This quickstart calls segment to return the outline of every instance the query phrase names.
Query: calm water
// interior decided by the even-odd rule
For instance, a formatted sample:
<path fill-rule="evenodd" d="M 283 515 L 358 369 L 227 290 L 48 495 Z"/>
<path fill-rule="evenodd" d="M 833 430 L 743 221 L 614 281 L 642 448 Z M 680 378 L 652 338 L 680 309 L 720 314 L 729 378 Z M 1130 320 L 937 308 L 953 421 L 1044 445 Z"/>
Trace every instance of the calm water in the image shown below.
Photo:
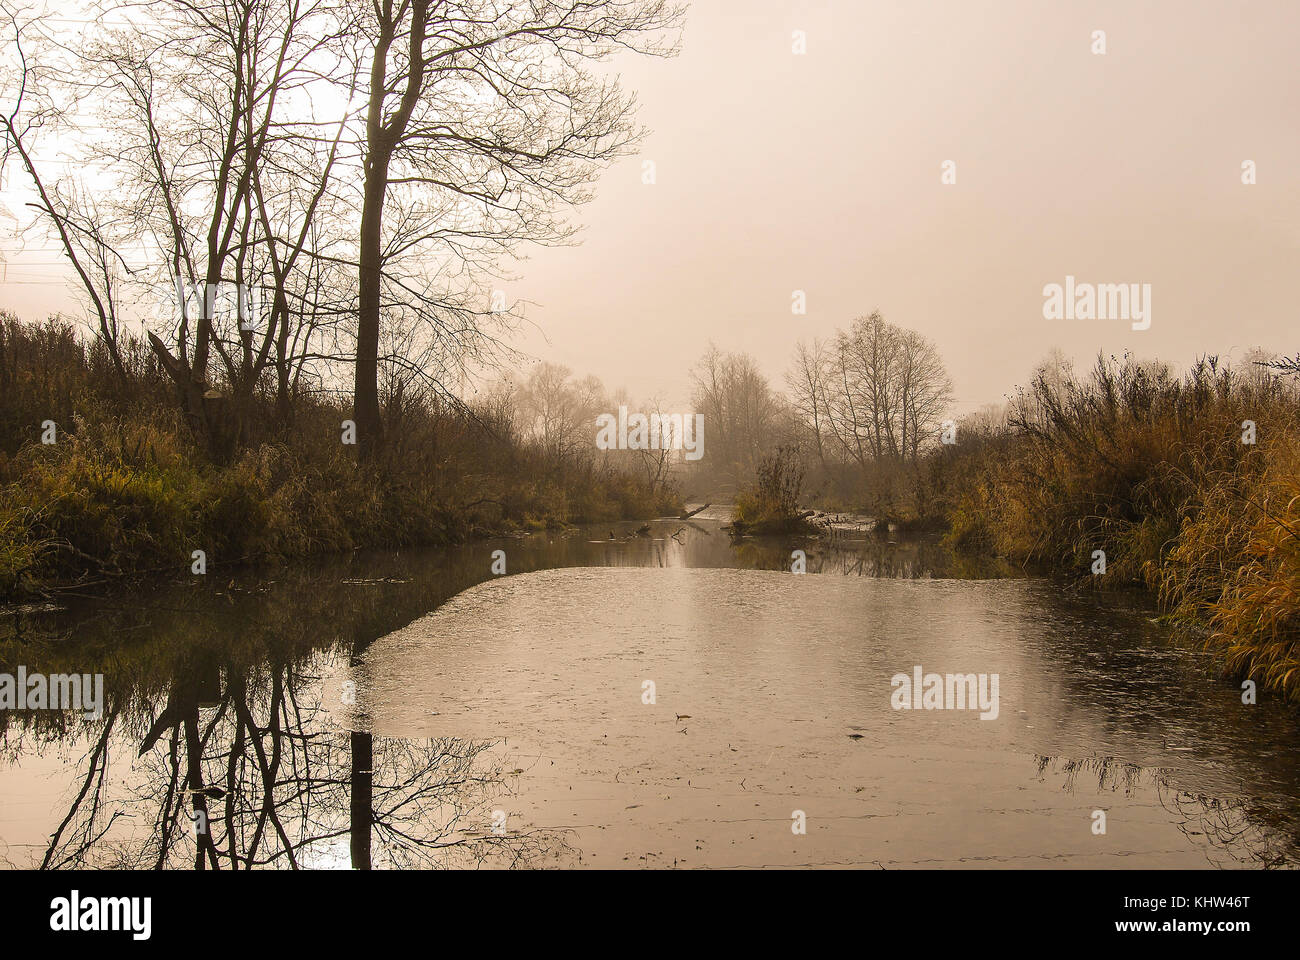
<path fill-rule="evenodd" d="M 8 866 L 91 867 L 710 866 L 826 865 L 869 866 L 1193 867 L 1292 866 L 1300 857 L 1300 715 L 1266 698 L 1252 707 L 1197 654 L 1176 648 L 1140 602 L 1079 596 L 1004 568 L 955 560 L 934 543 L 849 535 L 836 542 L 730 541 L 715 520 L 655 522 L 643 537 L 629 524 L 479 543 L 451 550 L 374 554 L 287 568 L 212 574 L 200 582 L 0 617 L 0 672 L 103 672 L 107 704 L 103 718 L 48 712 L 0 712 L 0 857 Z M 892 710 L 891 676 L 923 671 L 999 675 L 998 717 L 982 720 L 975 710 Z M 793 548 L 807 551 L 808 576 L 789 573 Z M 504 550 L 507 576 L 492 576 L 493 550 Z"/>

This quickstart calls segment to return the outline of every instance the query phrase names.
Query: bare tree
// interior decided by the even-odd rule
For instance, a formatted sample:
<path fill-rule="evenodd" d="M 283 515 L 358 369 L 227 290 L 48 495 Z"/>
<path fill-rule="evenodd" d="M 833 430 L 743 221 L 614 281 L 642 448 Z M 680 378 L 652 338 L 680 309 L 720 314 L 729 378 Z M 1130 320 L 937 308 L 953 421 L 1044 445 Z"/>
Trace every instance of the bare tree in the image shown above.
<path fill-rule="evenodd" d="M 99 316 L 101 335 L 114 349 L 123 299 L 123 273 L 145 288 L 157 308 L 148 331 L 150 345 L 175 385 L 180 406 L 213 457 L 228 454 L 241 437 L 249 399 L 272 362 L 285 393 L 303 369 L 300 360 L 310 355 L 309 337 L 320 319 L 319 302 L 305 300 L 327 289 L 315 244 L 328 248 L 330 230 L 321 202 L 329 190 L 344 128 L 341 118 L 318 122 L 304 106 L 312 92 L 347 74 L 337 46 L 348 25 L 330 0 L 167 0 L 144 9 L 131 5 L 130 27 L 89 29 L 73 46 L 45 37 L 47 64 L 62 66 L 59 83 L 32 84 L 45 98 L 21 132 L 11 116 L 6 132 L 44 198 L 38 209 L 60 240 Z M 73 132 L 80 165 L 98 167 L 112 184 L 92 204 L 71 175 L 50 187 L 25 139 L 53 121 Z M 111 133 L 95 138 L 53 107 L 53 103 L 75 103 Z M 253 317 L 251 290 L 273 290 L 265 315 Z M 107 2 L 101 12 L 107 16 L 126 8 Z M 165 301 L 159 290 L 176 289 Z"/>
<path fill-rule="evenodd" d="M 12 110 L 0 115 L 5 140 L 0 145 L 0 174 L 15 158 L 30 178 L 38 199 L 32 204 L 44 225 L 53 230 L 97 318 L 99 334 L 125 387 L 128 379 L 119 349 L 119 321 L 115 288 L 120 258 L 105 238 L 100 211 L 91 203 L 88 210 L 75 184 L 49 180 L 38 165 L 36 155 L 40 139 L 57 136 L 71 125 L 69 114 L 76 101 L 66 97 L 57 79 L 68 69 L 67 59 L 39 28 L 40 17 L 5 3 L 0 10 L 13 37 L 13 60 L 0 80 L 12 95 Z"/>
<path fill-rule="evenodd" d="M 829 406 L 830 381 L 833 374 L 830 354 L 822 342 L 815 339 L 810 346 L 801 341 L 797 344 L 794 360 L 784 379 L 790 392 L 791 406 L 796 414 L 809 429 L 813 437 L 819 462 L 825 471 L 827 462 L 825 444 Z"/>
<path fill-rule="evenodd" d="M 736 485 L 750 478 L 765 454 L 776 443 L 778 404 L 777 399 L 753 358 L 746 354 L 723 354 L 711 343 L 707 352 L 692 369 L 694 407 L 697 412 L 703 414 L 706 432 L 709 437 L 707 458 L 715 478 Z"/>
<path fill-rule="evenodd" d="M 557 244 L 573 232 L 556 207 L 585 201 L 598 166 L 627 152 L 639 138 L 630 121 L 634 102 L 612 81 L 595 79 L 583 65 L 621 50 L 668 55 L 675 46 L 666 36 L 680 21 L 680 10 L 668 0 L 538 0 L 525 4 L 488 0 L 375 0 L 357 29 L 369 72 L 358 268 L 359 286 L 355 403 L 359 456 L 369 460 L 381 439 L 378 370 L 385 288 L 402 284 L 402 275 L 394 266 L 397 253 L 419 262 L 450 257 L 483 271 L 521 241 Z M 449 298 L 417 282 L 418 296 L 405 302 L 437 337 L 449 328 L 472 338 L 479 319 L 501 315 L 500 305 L 474 306 L 462 286 Z M 406 198 L 400 231 L 390 221 L 385 206 L 393 194 Z"/>
<path fill-rule="evenodd" d="M 574 381 L 571 369 L 557 364 L 540 363 L 531 372 L 520 395 L 520 410 L 525 433 L 538 443 L 555 473 L 561 477 L 584 456 L 590 458 L 595 449 L 595 418 L 609 405 L 603 385 L 594 376 Z"/>
<path fill-rule="evenodd" d="M 828 445 L 835 456 L 866 471 L 873 463 L 916 461 L 923 446 L 932 440 L 951 399 L 951 384 L 934 344 L 919 334 L 888 324 L 878 312 L 854 320 L 848 330 L 838 333 L 831 347 L 799 345 L 787 380 L 793 396 L 793 407 L 816 438 L 819 455 L 825 463 Z"/>
<path fill-rule="evenodd" d="M 941 419 L 952 400 L 951 383 L 937 350 L 931 342 L 914 331 L 901 331 L 899 337 L 898 384 L 899 454 L 900 458 L 916 462 L 922 445 L 935 437 Z"/>

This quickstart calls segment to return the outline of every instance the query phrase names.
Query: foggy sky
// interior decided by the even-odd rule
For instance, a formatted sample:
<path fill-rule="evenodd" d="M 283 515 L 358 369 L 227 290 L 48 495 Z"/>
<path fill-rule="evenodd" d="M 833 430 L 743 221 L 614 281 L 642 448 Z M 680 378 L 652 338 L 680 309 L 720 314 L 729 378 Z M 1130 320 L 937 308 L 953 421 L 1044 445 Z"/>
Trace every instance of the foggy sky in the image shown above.
<path fill-rule="evenodd" d="M 1056 345 L 1086 365 L 1099 349 L 1186 363 L 1204 351 L 1238 358 L 1253 345 L 1294 354 L 1300 347 L 1293 279 L 1300 257 L 1300 4 L 1289 2 L 846 2 L 698 0 L 692 6 L 678 59 L 620 63 L 623 80 L 640 93 L 642 119 L 653 131 L 641 154 L 608 170 L 581 217 L 588 225 L 581 248 L 540 251 L 521 267 L 520 293 L 542 304 L 528 314 L 545 332 L 525 341 L 531 352 L 628 387 L 634 396 L 687 397 L 685 369 L 712 338 L 722 349 L 746 349 L 778 384 L 797 339 L 825 336 L 876 307 L 891 321 L 934 339 L 954 379 L 958 413 L 998 400 Z M 1137 333 L 1124 321 L 1044 321 L 1042 288 L 1069 275 L 1087 282 L 1152 283 L 1152 326 Z M 790 295 L 805 289 L 809 314 L 791 316 Z M 641 158 L 656 161 L 656 185 L 641 184 Z M 941 163 L 956 161 L 957 184 L 941 185 Z M 1106 31 L 1107 54 L 1091 54 L 1092 31 Z M 1256 162 L 1257 185 L 1241 184 L 1241 163 Z M 790 53 L 796 29 L 807 32 L 807 54 Z"/>
<path fill-rule="evenodd" d="M 1156 356 L 1183 365 L 1205 351 L 1238 358 L 1253 345 L 1294 354 L 1300 347 L 1292 278 L 1300 255 L 1300 68 L 1296 67 L 1300 6 L 1292 0 L 1257 2 L 998 0 L 793 2 L 789 0 L 695 0 L 688 15 L 681 56 L 671 60 L 620 59 L 615 66 L 642 101 L 638 119 L 652 129 L 640 155 L 609 167 L 577 221 L 587 224 L 580 247 L 534 250 L 506 290 L 533 303 L 519 347 L 638 396 L 683 404 L 689 397 L 687 369 L 713 339 L 723 350 L 748 350 L 778 387 L 797 340 L 825 337 L 872 309 L 935 340 L 954 380 L 958 414 L 1000 400 L 1054 346 L 1086 365 L 1098 350 Z M 1083 282 L 1152 284 L 1151 329 L 1135 333 L 1125 321 L 1044 321 L 1042 288 L 1069 275 Z M 5 283 L 0 304 L 31 320 L 70 302 L 60 286 Z M 808 315 L 791 315 L 791 292 L 806 291 Z M 1241 184 L 1242 161 L 1256 162 L 1258 184 Z M 1107 54 L 1091 53 L 1093 30 L 1106 31 Z M 956 185 L 939 182 L 944 160 L 956 162 Z M 807 54 L 791 53 L 794 30 L 807 32 Z M 646 158 L 656 164 L 656 184 L 641 183 Z"/>

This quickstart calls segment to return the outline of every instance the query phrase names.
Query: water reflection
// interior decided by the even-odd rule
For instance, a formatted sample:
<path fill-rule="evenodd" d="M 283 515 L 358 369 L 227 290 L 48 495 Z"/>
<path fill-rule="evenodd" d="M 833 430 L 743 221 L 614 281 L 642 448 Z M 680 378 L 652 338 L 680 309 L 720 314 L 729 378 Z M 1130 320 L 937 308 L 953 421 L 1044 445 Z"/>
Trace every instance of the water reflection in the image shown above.
<path fill-rule="evenodd" d="M 943 547 L 938 538 L 933 536 L 893 539 L 884 531 L 878 533 L 866 532 L 857 538 L 842 537 L 832 540 L 816 538 L 789 538 L 785 541 L 749 538 L 740 539 L 733 544 L 734 553 L 741 565 L 757 569 L 790 570 L 792 550 L 804 551 L 807 572 L 890 579 L 925 579 L 929 578 L 982 579 L 1019 576 L 1023 573 L 1007 562 L 996 558 L 960 556 Z"/>
<path fill-rule="evenodd" d="M 1286 833 L 1287 823 L 1265 804 L 1241 797 L 1215 797 L 1180 789 L 1175 783 L 1170 770 L 1146 767 L 1113 757 L 1072 758 L 1037 756 L 1035 760 L 1038 778 L 1043 781 L 1054 775 L 1065 792 L 1104 797 L 1107 792 L 1121 791 L 1125 797 L 1132 797 L 1146 790 L 1154 791 L 1162 807 L 1174 816 L 1177 828 L 1194 844 L 1203 839 L 1209 846 L 1208 859 L 1219 867 L 1249 865 L 1264 869 L 1291 866 L 1297 857 L 1296 844 Z M 1079 784 L 1080 773 L 1086 776 L 1085 783 Z"/>
<path fill-rule="evenodd" d="M 646 536 L 635 523 L 484 542 L 438 551 L 368 552 L 307 564 L 215 573 L 205 579 L 109 598 L 66 598 L 56 607 L 27 608 L 0 616 L 0 671 L 104 673 L 105 715 L 91 720 L 74 713 L 0 711 L 0 857 L 12 867 L 221 869 L 532 866 L 581 861 L 583 840 L 566 821 L 522 827 L 512 804 L 521 771 L 500 736 L 471 736 L 470 725 L 442 736 L 381 736 L 363 703 L 352 718 L 336 710 L 339 677 L 363 676 L 373 644 L 490 578 L 492 551 L 505 549 L 509 575 L 562 567 L 733 568 L 789 571 L 792 550 L 804 550 L 813 575 L 904 579 L 1005 577 L 1016 573 L 995 561 L 971 562 L 951 557 L 933 538 L 907 539 L 867 531 L 855 536 L 731 540 L 715 518 L 653 523 Z M 1292 863 L 1298 808 L 1294 714 L 1264 707 L 1248 718 L 1205 701 L 1222 693 L 1182 651 L 1157 664 L 1162 644 L 1140 611 L 1109 618 L 1093 599 L 1065 597 L 1049 586 L 1016 586 L 1020 600 L 999 613 L 1019 618 L 1017 656 L 1044 668 L 1035 711 L 1051 709 L 1027 742 L 1067 755 L 1087 733 L 1100 751 L 1122 750 L 1141 772 L 1159 764 L 1171 742 L 1196 746 L 1204 794 L 1163 791 L 1192 834 L 1220 840 L 1225 862 Z M 811 610 L 779 628 L 831 633 L 843 629 L 840 609 Z M 948 592 L 955 618 L 960 623 L 962 599 Z M 856 689 L 853 670 L 841 671 L 845 689 Z M 854 619 L 866 630 L 883 610 Z M 1095 717 L 1114 713 L 1113 724 L 1097 729 Z M 756 662 L 747 648 L 738 662 Z"/>
<path fill-rule="evenodd" d="M 1197 866 L 1295 863 L 1299 835 L 1295 713 L 1276 703 L 1243 708 L 1230 685 L 1216 685 L 1139 610 L 1102 607 L 1033 581 L 888 580 L 713 569 L 619 570 L 550 570 L 478 585 L 418 622 L 373 644 L 352 676 L 363 691 L 364 713 L 337 707 L 348 722 L 388 734 L 503 733 L 547 764 L 527 780 L 524 804 L 537 821 L 597 824 L 580 836 L 588 862 L 615 865 L 653 853 L 690 864 L 761 865 L 880 863 L 890 866 L 949 865 Z M 891 711 L 890 677 L 917 664 L 935 672 L 994 672 L 1001 677 L 1000 718 L 986 723 L 969 711 Z M 1024 766 L 1033 755 L 1106 758 L 1108 786 L 1130 772 L 1129 788 L 1106 799 L 1114 807 L 1110 837 L 1094 837 L 1083 801 L 1068 802 Z M 1188 792 L 1246 812 L 1279 855 L 1265 858 L 1249 836 L 1220 850 L 1164 807 L 1160 791 L 1138 788 L 1138 776 L 1154 768 Z M 826 826 L 789 848 L 789 810 L 817 810 Z M 655 680 L 658 699 L 649 707 L 640 695 L 646 678 Z M 755 823 L 743 837 L 731 836 L 735 823 Z"/>
<path fill-rule="evenodd" d="M 542 832 L 493 832 L 491 808 L 507 795 L 506 776 L 489 740 L 395 739 L 333 729 L 322 716 L 317 679 L 328 658 L 311 658 L 302 664 L 268 663 L 247 674 L 224 671 L 201 661 L 175 678 L 155 718 L 131 713 L 121 701 L 113 702 L 91 737 L 75 739 L 86 745 L 59 810 L 59 821 L 43 852 L 31 848 L 29 860 L 10 855 L 11 865 L 48 868 L 191 868 L 196 869 L 429 867 L 536 864 L 567 850 L 563 836 Z M 40 751 L 48 734 L 37 719 L 21 733 L 5 731 L 10 756 Z"/>

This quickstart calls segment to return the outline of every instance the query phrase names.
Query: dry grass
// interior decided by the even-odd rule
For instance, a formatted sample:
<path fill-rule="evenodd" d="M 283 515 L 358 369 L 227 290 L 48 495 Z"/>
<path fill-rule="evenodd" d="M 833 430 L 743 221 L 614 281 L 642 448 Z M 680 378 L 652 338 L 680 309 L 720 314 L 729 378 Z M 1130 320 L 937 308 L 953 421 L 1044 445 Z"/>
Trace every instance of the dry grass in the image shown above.
<path fill-rule="evenodd" d="M 1156 591 L 1165 610 L 1191 636 L 1203 636 L 1231 674 L 1300 700 L 1297 640 L 1300 635 L 1300 398 L 1295 383 L 1255 368 L 1237 373 L 1206 359 L 1178 378 L 1165 365 L 1100 359 L 1087 378 L 1037 379 L 1013 401 L 1009 428 L 953 457 L 945 469 L 961 477 L 949 502 L 950 539 L 956 546 L 984 549 L 1070 577 L 1093 588 L 1137 583 Z M 1091 574 L 1095 550 L 1106 551 L 1106 576 Z M 1256 423 L 1256 443 L 1243 443 L 1243 421 Z"/>
<path fill-rule="evenodd" d="M 352 416 L 348 401 L 326 393 L 296 397 L 287 423 L 276 418 L 273 396 L 258 394 L 245 441 L 228 462 L 213 463 L 200 451 L 175 404 L 170 386 L 146 350 L 131 342 L 123 347 L 133 376 L 125 392 L 100 347 L 77 338 L 66 324 L 26 325 L 0 311 L 0 601 L 30 597 L 67 584 L 105 584 L 127 577 L 188 574 L 193 550 L 203 549 L 212 565 L 287 558 L 363 547 L 450 543 L 481 533 L 529 529 L 587 520 L 640 519 L 681 509 L 674 489 L 660 485 L 652 491 L 640 476 L 588 458 L 558 466 L 535 444 L 521 440 L 516 426 L 489 408 L 468 410 L 435 395 L 388 405 L 385 429 L 391 439 L 383 463 L 363 471 L 340 440 L 340 422 Z M 57 423 L 57 443 L 41 444 L 41 422 L 48 419 Z"/>

